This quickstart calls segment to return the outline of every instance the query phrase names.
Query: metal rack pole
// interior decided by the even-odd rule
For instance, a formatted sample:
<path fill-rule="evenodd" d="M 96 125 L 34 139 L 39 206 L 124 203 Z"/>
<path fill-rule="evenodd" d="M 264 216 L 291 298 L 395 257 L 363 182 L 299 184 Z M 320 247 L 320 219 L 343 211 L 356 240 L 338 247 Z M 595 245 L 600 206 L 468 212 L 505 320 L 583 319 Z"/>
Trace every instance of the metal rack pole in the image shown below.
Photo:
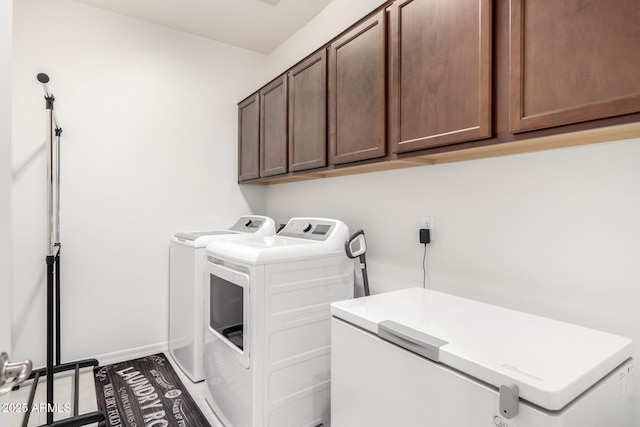
<path fill-rule="evenodd" d="M 47 403 L 46 426 L 63 427 L 83 426 L 97 422 L 99 427 L 104 427 L 106 423 L 104 413 L 99 411 L 79 415 L 78 407 L 79 401 L 78 397 L 80 368 L 92 367 L 97 369 L 99 362 L 95 359 L 86 359 L 62 364 L 61 359 L 60 332 L 61 328 L 60 313 L 60 252 L 61 248 L 59 215 L 60 211 L 60 139 L 62 132 L 57 120 L 53 106 L 55 99 L 48 89 L 49 76 L 41 72 L 37 77 L 38 81 L 44 86 L 47 114 L 47 203 L 48 207 L 47 230 L 47 254 L 46 258 L 47 272 L 47 332 L 46 367 L 32 372 L 30 377 L 33 381 L 28 407 L 23 419 L 23 427 L 28 424 L 36 389 L 40 377 L 46 376 L 47 392 Z M 75 370 L 73 415 L 69 418 L 54 422 L 54 375 L 58 372 L 65 372 Z"/>
<path fill-rule="evenodd" d="M 47 353 L 46 358 L 47 412 L 47 425 L 53 424 L 53 409 L 52 405 L 54 401 L 54 369 L 53 352 L 55 343 L 53 341 L 53 328 L 54 324 L 53 320 L 54 316 L 53 310 L 54 286 L 54 269 L 55 257 L 51 255 L 46 256 L 47 270 Z"/>
<path fill-rule="evenodd" d="M 55 197 L 54 201 L 55 207 L 54 242 L 54 245 L 60 245 L 60 195 L 61 157 L 60 140 L 62 133 L 62 129 L 58 125 L 54 114 L 53 119 L 55 126 L 55 151 L 56 167 L 55 176 L 56 180 L 55 185 Z"/>
<path fill-rule="evenodd" d="M 54 215 L 54 152 L 53 129 L 53 105 L 55 100 L 53 96 L 52 95 L 45 97 L 47 113 L 47 142 L 46 149 L 48 158 L 47 165 L 47 216 L 47 247 L 48 255 L 53 255 L 53 251 Z"/>
<path fill-rule="evenodd" d="M 53 233 L 54 247 L 57 248 L 55 263 L 55 344 L 55 363 L 57 367 L 61 362 L 61 324 L 60 317 L 61 313 L 60 280 L 60 270 L 61 272 L 60 259 L 61 246 L 60 239 L 60 178 L 61 172 L 60 163 L 61 159 L 60 152 L 60 141 L 62 130 L 58 125 L 54 115 L 53 117 L 55 126 L 55 150 L 56 166 L 55 177 L 54 218 Z"/>
<path fill-rule="evenodd" d="M 55 266 L 54 243 L 53 236 L 55 228 L 54 203 L 54 151 L 53 128 L 53 106 L 55 98 L 51 94 L 45 96 L 47 113 L 47 153 L 48 157 L 47 168 L 47 190 L 48 210 L 47 233 L 47 246 L 48 254 L 46 258 L 47 270 L 47 350 L 46 361 L 47 383 L 47 425 L 53 424 L 53 412 L 52 407 L 54 400 L 54 392 L 53 369 L 54 363 L 53 356 L 55 343 L 53 331 L 54 323 L 54 270 Z"/>

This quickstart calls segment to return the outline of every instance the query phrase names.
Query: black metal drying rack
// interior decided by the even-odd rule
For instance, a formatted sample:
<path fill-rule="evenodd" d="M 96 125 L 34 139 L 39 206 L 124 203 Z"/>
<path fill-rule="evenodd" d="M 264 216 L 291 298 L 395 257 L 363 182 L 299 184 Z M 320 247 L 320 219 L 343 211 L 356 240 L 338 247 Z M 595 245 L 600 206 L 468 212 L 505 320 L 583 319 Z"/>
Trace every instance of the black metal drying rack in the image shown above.
<path fill-rule="evenodd" d="M 23 420 L 22 426 L 27 427 L 33 409 L 36 389 L 41 378 L 46 377 L 47 391 L 46 414 L 46 426 L 67 427 L 81 426 L 97 422 L 100 427 L 106 426 L 104 413 L 99 411 L 79 415 L 79 383 L 80 369 L 90 367 L 96 368 L 100 363 L 95 359 L 90 359 L 61 363 L 60 328 L 60 257 L 61 244 L 59 237 L 60 177 L 60 138 L 63 130 L 58 124 L 53 108 L 55 99 L 48 89 L 49 76 L 41 72 L 37 77 L 38 81 L 44 85 L 47 115 L 47 154 L 48 158 L 47 171 L 48 207 L 47 248 L 48 253 L 46 257 L 47 273 L 47 345 L 46 367 L 32 371 L 29 378 L 33 380 L 31 387 L 28 404 Z M 73 416 L 54 422 L 54 413 L 61 408 L 54 403 L 54 374 L 74 370 Z"/>

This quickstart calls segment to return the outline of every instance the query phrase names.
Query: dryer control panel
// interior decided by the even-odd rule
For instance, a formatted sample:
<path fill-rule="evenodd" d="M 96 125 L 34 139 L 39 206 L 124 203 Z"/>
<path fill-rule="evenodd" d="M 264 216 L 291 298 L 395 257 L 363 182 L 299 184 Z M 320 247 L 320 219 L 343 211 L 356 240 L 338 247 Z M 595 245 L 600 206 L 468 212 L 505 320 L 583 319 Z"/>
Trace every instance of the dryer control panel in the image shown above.
<path fill-rule="evenodd" d="M 329 238 L 336 227 L 336 222 L 330 220 L 311 218 L 295 218 L 290 220 L 282 230 L 277 235 L 283 236 L 300 238 L 319 241 L 324 241 Z"/>
<path fill-rule="evenodd" d="M 244 216 L 239 218 L 237 222 L 233 226 L 229 228 L 229 230 L 239 232 L 250 233 L 254 233 L 262 227 L 266 222 L 264 217 L 256 216 Z"/>

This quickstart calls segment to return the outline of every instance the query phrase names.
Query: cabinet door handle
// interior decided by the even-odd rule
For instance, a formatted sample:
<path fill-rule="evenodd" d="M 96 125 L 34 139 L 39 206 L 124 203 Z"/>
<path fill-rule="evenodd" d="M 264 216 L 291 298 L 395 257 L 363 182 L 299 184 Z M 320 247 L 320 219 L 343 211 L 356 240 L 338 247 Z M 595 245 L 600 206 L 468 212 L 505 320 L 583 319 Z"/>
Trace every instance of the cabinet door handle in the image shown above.
<path fill-rule="evenodd" d="M 401 347 L 439 363 L 439 349 L 448 342 L 398 323 L 390 320 L 386 320 L 378 324 L 378 336 Z"/>

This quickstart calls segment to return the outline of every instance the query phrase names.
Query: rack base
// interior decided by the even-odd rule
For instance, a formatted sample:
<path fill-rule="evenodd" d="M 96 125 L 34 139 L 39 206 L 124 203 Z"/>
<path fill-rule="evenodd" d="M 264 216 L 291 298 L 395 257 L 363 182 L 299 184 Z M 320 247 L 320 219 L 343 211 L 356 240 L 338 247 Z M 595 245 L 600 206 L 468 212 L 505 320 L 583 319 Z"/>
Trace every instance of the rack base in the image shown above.
<path fill-rule="evenodd" d="M 58 365 L 53 368 L 53 373 L 49 375 L 46 368 L 37 369 L 32 372 L 29 378 L 34 380 L 31 387 L 27 409 L 23 418 L 22 427 L 27 427 L 34 404 L 35 395 L 39 380 L 43 377 L 48 377 L 47 381 L 58 373 L 70 371 L 75 371 L 74 381 L 73 404 L 73 416 L 57 421 L 52 421 L 53 413 L 48 413 L 48 422 L 39 426 L 40 427 L 48 426 L 59 427 L 71 427 L 82 426 L 94 423 L 98 423 L 99 427 L 106 427 L 105 415 L 102 411 L 96 411 L 79 415 L 79 381 L 80 369 L 89 367 L 98 368 L 99 362 L 95 359 L 87 359 Z M 47 409 L 51 410 L 49 402 Z"/>

